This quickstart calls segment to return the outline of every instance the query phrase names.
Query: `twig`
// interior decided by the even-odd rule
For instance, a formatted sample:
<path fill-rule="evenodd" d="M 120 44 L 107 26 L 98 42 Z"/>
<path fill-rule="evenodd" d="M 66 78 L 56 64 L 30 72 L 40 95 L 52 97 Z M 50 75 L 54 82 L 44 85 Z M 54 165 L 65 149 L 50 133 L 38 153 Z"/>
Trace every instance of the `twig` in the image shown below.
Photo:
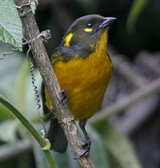
<path fill-rule="evenodd" d="M 44 46 L 41 39 L 37 39 L 36 41 L 31 42 L 31 46 L 32 48 L 31 50 L 36 63 L 38 68 L 40 72 L 50 97 L 52 106 L 54 109 L 57 115 L 57 117 L 60 123 L 69 142 L 72 148 L 72 150 L 75 156 L 77 156 L 84 150 L 79 147 L 83 143 L 82 138 L 74 121 L 74 119 L 69 110 L 66 104 L 64 107 L 61 103 L 58 107 L 58 104 L 60 99 L 60 95 L 61 91 L 59 85 L 48 57 Z M 22 23 L 25 34 L 26 39 L 32 39 L 40 34 L 33 14 L 31 9 L 30 6 L 25 6 L 22 8 L 17 10 Z M 89 168 L 89 167 L 93 168 L 95 167 L 90 157 L 82 157 L 78 159 L 79 166 L 81 167 L 85 167 Z M 16 6 L 20 6 L 21 4 L 25 4 L 28 2 L 25 0 L 14 0 Z"/>
<path fill-rule="evenodd" d="M 29 0 L 27 3 L 23 4 L 22 4 L 19 6 L 17 6 L 15 5 L 16 8 L 20 9 L 25 6 L 34 5 L 38 6 L 37 5 L 37 2 L 34 0 Z"/>

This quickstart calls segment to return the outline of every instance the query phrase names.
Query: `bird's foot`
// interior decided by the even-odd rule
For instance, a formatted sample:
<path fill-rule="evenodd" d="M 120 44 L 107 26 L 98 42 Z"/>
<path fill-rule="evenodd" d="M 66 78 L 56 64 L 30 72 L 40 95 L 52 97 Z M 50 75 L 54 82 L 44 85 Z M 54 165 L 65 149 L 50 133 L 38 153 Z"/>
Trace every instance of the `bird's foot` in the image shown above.
<path fill-rule="evenodd" d="M 63 103 L 63 105 L 68 101 L 67 94 L 65 91 L 66 90 L 62 90 L 61 92 L 62 96 L 61 97 L 58 105 L 62 103 Z"/>
<path fill-rule="evenodd" d="M 86 142 L 85 140 L 84 144 L 81 145 L 85 150 L 79 155 L 75 158 L 73 159 L 79 159 L 81 157 L 87 157 L 90 151 L 91 142 L 90 139 L 86 139 Z"/>

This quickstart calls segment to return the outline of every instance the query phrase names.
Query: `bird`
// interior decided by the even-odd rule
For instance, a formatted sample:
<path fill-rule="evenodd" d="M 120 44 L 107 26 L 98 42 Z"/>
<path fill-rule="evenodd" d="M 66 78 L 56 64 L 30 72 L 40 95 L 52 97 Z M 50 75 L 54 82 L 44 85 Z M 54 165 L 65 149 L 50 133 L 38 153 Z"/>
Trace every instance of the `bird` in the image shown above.
<path fill-rule="evenodd" d="M 50 58 L 51 64 L 52 66 L 60 86 L 62 90 L 63 96 L 60 103 L 64 100 L 67 104 L 75 120 L 79 121 L 79 125 L 82 130 L 84 134 L 85 138 L 84 144 L 82 146 L 85 150 L 76 158 L 84 157 L 88 156 L 90 150 L 91 142 L 86 130 L 85 127 L 87 120 L 89 119 L 97 112 L 101 105 L 107 88 L 112 76 L 113 71 L 112 62 L 107 52 L 108 35 L 108 31 L 110 26 L 116 19 L 115 17 L 104 17 L 100 15 L 96 14 L 90 14 L 79 18 L 73 22 L 64 35 L 60 44 L 53 52 Z M 62 153 L 66 151 L 68 142 L 62 129 L 57 119 L 53 108 L 52 107 L 49 95 L 45 86 L 42 81 L 42 93 L 43 109 L 44 115 L 50 114 L 51 120 L 47 137 L 51 144 L 51 149 L 57 152 Z"/>

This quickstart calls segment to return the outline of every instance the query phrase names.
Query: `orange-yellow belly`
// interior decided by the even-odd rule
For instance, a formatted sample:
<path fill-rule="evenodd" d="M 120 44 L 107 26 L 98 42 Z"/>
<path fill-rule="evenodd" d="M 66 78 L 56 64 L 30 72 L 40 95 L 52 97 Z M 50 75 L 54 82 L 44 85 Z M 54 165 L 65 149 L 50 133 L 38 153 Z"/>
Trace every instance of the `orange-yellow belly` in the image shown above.
<path fill-rule="evenodd" d="M 89 57 L 83 58 L 75 58 L 71 60 L 68 62 L 59 62 L 53 66 L 56 75 L 60 85 L 61 89 L 66 91 L 68 99 L 67 103 L 71 112 L 74 116 L 76 121 L 77 120 L 81 120 L 90 118 L 100 107 L 103 100 L 104 96 L 106 90 L 112 75 L 112 64 L 107 54 L 106 43 L 108 42 L 103 42 L 102 44 L 97 47 L 96 51 L 92 53 Z M 105 46 L 100 46 L 103 45 Z"/>

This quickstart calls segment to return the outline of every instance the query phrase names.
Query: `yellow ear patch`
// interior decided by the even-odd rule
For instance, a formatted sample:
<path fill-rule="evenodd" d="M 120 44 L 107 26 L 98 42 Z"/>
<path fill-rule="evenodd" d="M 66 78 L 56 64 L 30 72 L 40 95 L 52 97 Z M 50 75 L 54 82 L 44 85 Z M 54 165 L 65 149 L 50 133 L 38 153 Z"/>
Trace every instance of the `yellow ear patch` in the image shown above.
<path fill-rule="evenodd" d="M 77 54 L 76 53 L 75 58 L 78 58 L 79 55 Z"/>
<path fill-rule="evenodd" d="M 64 41 L 65 39 L 65 43 L 64 46 L 69 47 L 70 46 L 70 42 L 72 38 L 73 34 L 74 33 L 70 33 L 65 37 Z"/>
<path fill-rule="evenodd" d="M 86 32 L 92 32 L 94 30 L 91 28 L 87 28 L 83 30 Z"/>

